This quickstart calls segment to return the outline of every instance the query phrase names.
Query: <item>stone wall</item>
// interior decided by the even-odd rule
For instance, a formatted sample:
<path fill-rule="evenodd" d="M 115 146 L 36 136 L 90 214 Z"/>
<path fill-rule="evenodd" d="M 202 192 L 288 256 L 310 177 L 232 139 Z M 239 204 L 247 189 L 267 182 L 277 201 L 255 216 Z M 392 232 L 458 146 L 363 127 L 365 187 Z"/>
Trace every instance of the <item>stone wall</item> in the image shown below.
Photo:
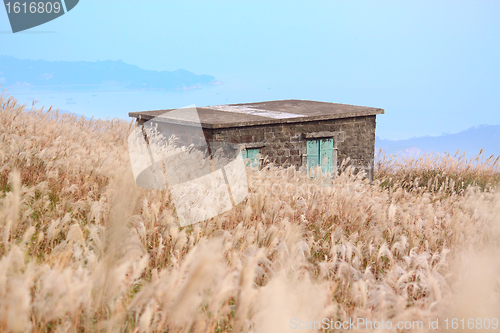
<path fill-rule="evenodd" d="M 373 168 L 375 137 L 376 115 L 297 123 L 226 128 L 220 129 L 204 129 L 206 140 L 212 142 L 249 143 L 248 148 L 260 148 L 261 154 L 266 157 L 269 162 L 286 167 L 292 165 L 299 167 L 305 164 L 306 144 L 306 133 L 312 133 L 329 132 L 334 138 L 334 145 L 337 149 L 338 167 L 346 158 L 350 158 L 349 164 L 354 166 L 359 170 L 363 169 L 367 172 L 368 178 L 373 179 Z"/>
<path fill-rule="evenodd" d="M 297 167 L 305 165 L 306 143 L 306 136 L 316 133 L 318 138 L 323 133 L 334 138 L 334 145 L 337 149 L 337 166 L 340 166 L 349 156 L 349 165 L 355 166 L 357 170 L 365 170 L 369 179 L 373 179 L 376 115 L 366 116 L 287 124 L 263 125 L 214 129 L 202 129 L 207 142 L 228 142 L 238 144 L 244 144 L 248 148 L 259 148 L 262 155 L 266 157 L 266 161 L 286 167 L 293 165 Z M 176 131 L 183 137 L 189 134 L 188 126 L 176 126 Z M 186 143 L 193 141 L 186 138 Z M 140 120 L 139 125 L 144 122 Z"/>

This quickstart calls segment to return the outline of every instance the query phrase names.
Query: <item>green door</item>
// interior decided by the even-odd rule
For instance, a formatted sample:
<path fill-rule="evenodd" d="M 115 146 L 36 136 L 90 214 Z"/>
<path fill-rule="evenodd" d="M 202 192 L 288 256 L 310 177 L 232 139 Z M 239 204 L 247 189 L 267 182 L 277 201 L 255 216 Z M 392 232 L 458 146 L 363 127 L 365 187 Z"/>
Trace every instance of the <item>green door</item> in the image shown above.
<path fill-rule="evenodd" d="M 311 141 L 307 141 L 307 168 L 308 172 L 311 172 L 311 168 L 314 169 L 319 165 L 319 153 L 320 149 L 319 140 L 309 140 Z"/>
<path fill-rule="evenodd" d="M 321 140 L 320 141 L 320 159 L 319 161 L 321 165 L 321 169 L 323 174 L 327 173 L 331 173 L 333 170 L 333 139 L 323 139 Z"/>
<path fill-rule="evenodd" d="M 259 159 L 260 149 L 246 149 L 243 155 L 243 156 L 246 161 L 246 165 L 249 166 L 255 167 L 259 167 Z"/>
<path fill-rule="evenodd" d="M 307 168 L 310 173 L 311 168 L 316 168 L 317 166 L 321 166 L 322 173 L 330 173 L 334 171 L 334 164 L 336 170 L 336 151 L 334 148 L 333 139 L 325 139 L 311 140 L 307 141 Z"/>

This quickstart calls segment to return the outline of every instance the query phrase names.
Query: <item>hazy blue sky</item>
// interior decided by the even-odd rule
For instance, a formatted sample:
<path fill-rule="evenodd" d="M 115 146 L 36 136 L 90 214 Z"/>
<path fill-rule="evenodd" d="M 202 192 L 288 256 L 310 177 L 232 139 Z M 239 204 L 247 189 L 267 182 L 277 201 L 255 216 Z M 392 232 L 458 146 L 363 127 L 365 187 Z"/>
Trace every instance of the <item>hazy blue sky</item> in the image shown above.
<path fill-rule="evenodd" d="M 172 70 L 183 68 L 196 73 L 213 75 L 226 85 L 233 87 L 234 95 L 226 99 L 232 103 L 276 99 L 308 99 L 380 107 L 386 109 L 386 114 L 378 117 L 377 136 L 394 139 L 430 134 L 454 133 L 479 124 L 500 124 L 500 1 L 434 1 L 336 1 L 330 0 L 314 1 L 210 1 L 192 1 L 82 0 L 71 12 L 53 21 L 25 32 L 12 35 L 5 10 L 0 9 L 0 54 L 19 58 L 74 61 L 121 60 L 145 69 Z M 167 99 L 164 108 L 181 106 L 169 104 Z"/>

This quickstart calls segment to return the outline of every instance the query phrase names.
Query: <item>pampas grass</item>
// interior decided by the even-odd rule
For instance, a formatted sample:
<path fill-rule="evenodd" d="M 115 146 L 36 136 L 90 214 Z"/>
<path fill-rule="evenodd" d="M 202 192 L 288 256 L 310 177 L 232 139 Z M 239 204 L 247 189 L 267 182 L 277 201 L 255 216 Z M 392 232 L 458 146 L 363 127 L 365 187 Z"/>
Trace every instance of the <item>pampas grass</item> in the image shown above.
<path fill-rule="evenodd" d="M 405 161 L 382 159 L 378 160 L 374 181 L 370 183 L 347 166 L 335 179 L 319 176 L 312 180 L 299 170 L 267 166 L 259 171 L 247 169 L 249 193 L 246 199 L 234 209 L 212 219 L 184 227 L 180 225 L 168 191 L 145 190 L 135 186 L 127 150 L 127 138 L 134 124 L 116 120 L 87 120 L 52 110 L 28 109 L 11 97 L 0 95 L 0 332 L 288 332 L 291 318 L 313 321 L 328 318 L 335 320 L 424 320 L 461 316 L 487 317 L 499 313 L 498 269 L 500 262 L 495 254 L 500 250 L 500 197 L 496 189 L 500 177 L 498 158 L 479 156 L 471 161 L 460 155 L 430 156 Z"/>

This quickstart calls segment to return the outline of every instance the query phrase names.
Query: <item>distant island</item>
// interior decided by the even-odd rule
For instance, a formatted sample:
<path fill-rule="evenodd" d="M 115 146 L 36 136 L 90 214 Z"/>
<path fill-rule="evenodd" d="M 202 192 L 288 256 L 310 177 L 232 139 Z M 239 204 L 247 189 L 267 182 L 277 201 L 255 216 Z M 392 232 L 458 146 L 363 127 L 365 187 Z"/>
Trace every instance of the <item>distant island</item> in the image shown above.
<path fill-rule="evenodd" d="M 116 61 L 109 60 L 92 62 L 78 61 L 54 61 L 19 59 L 9 56 L 0 56 L 0 85 L 6 87 L 20 85 L 27 85 L 33 88 L 53 88 L 73 86 L 77 88 L 78 86 L 108 84 L 118 84 L 127 89 L 148 89 L 181 90 L 198 88 L 204 85 L 217 83 L 215 77 L 210 75 L 198 75 L 183 69 L 172 71 L 165 71 L 145 70 L 133 65 L 127 64 L 120 60 Z"/>
<path fill-rule="evenodd" d="M 418 156 L 426 153 L 437 152 L 445 153 L 445 151 L 454 155 L 460 148 L 460 153 L 464 152 L 470 156 L 476 155 L 482 148 L 486 158 L 492 155 L 500 156 L 500 125 L 481 125 L 458 133 L 432 137 L 430 136 L 406 139 L 407 140 L 386 140 L 376 137 L 376 150 L 382 149 L 388 154 L 396 154 L 400 156 Z"/>

